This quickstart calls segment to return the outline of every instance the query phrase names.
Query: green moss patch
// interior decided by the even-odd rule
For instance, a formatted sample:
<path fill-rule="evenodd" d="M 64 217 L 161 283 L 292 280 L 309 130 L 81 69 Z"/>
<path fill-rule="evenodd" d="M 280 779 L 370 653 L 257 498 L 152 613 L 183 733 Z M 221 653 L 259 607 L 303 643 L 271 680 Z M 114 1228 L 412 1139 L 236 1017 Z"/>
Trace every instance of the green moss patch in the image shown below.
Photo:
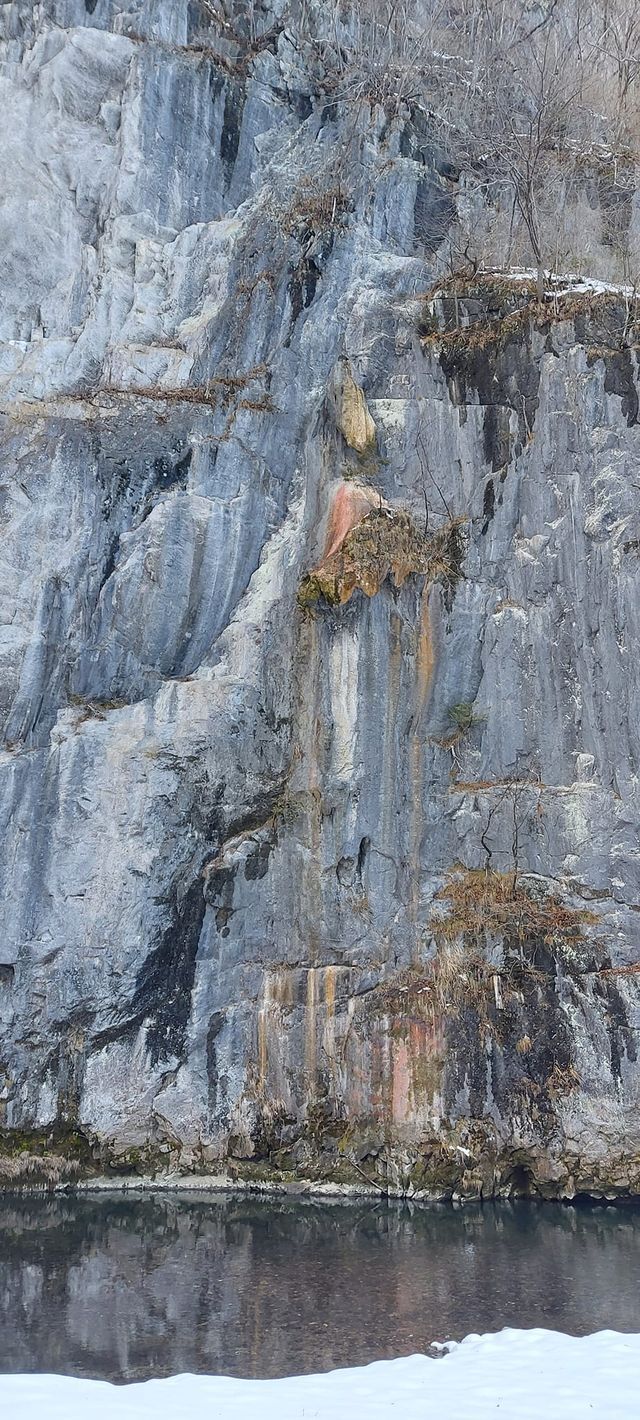
<path fill-rule="evenodd" d="M 78 1132 L 57 1127 L 51 1131 L 0 1130 L 0 1190 L 31 1188 L 49 1189 L 76 1181 L 98 1171 L 91 1146 L 86 1137 Z"/>

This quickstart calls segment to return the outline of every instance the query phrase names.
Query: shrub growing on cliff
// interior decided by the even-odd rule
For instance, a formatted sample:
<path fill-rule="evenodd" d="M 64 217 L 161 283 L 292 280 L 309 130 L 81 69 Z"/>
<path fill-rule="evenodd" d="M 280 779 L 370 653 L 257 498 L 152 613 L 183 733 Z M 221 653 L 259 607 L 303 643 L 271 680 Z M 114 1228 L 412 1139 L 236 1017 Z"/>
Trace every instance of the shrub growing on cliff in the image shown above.
<path fill-rule="evenodd" d="M 444 942 L 462 941 L 475 947 L 499 939 L 512 948 L 522 948 L 527 944 L 548 946 L 560 954 L 569 966 L 577 966 L 581 959 L 580 944 L 583 940 L 585 927 L 598 921 L 597 915 L 586 909 L 578 909 L 565 905 L 558 896 L 518 877 L 512 872 L 464 869 L 452 876 L 435 897 L 443 908 L 434 919 L 432 926 L 436 940 Z"/>
<path fill-rule="evenodd" d="M 464 732 L 468 731 L 474 723 L 473 705 L 469 702 L 458 702 L 450 707 L 449 713 L 449 717 L 453 724 L 459 731 Z"/>
<path fill-rule="evenodd" d="M 461 520 L 457 519 L 441 528 L 430 538 L 423 534 L 406 511 L 383 507 L 372 509 L 346 536 L 338 551 L 304 578 L 300 587 L 298 599 L 301 606 L 309 606 L 321 597 L 332 606 L 347 603 L 357 588 L 370 597 L 376 594 L 388 577 L 398 589 L 411 574 L 426 576 L 431 581 L 439 580 L 454 587 L 460 576 L 463 549 Z"/>
<path fill-rule="evenodd" d="M 333 176 L 326 173 L 319 173 L 308 177 L 301 182 L 291 195 L 287 205 L 278 208 L 276 215 L 279 228 L 285 235 L 293 235 L 302 240 L 321 236 L 341 223 L 350 205 L 349 196 L 341 184 L 334 181 Z"/>

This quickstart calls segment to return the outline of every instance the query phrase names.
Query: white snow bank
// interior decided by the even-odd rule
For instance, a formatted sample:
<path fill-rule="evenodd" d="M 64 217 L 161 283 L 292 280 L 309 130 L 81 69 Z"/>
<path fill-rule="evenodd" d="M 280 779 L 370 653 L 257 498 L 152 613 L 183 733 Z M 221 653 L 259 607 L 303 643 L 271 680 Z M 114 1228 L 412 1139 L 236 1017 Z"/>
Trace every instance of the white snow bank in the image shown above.
<path fill-rule="evenodd" d="M 267 1381 L 254 1381 L 186 1375 L 116 1388 L 106 1383 L 53 1376 L 0 1376 L 0 1415 L 3 1420 L 591 1420 L 633 1420 L 640 1412 L 640 1336 L 605 1331 L 579 1339 L 539 1329 L 528 1331 L 505 1330 L 495 1335 L 471 1336 L 437 1360 L 420 1355 L 322 1375 Z"/>

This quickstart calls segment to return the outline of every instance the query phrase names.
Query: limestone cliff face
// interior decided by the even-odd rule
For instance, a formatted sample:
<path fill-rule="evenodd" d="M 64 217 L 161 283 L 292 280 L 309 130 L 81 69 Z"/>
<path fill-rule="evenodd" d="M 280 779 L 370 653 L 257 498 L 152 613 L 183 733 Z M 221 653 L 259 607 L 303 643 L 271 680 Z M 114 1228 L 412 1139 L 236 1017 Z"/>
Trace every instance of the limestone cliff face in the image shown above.
<path fill-rule="evenodd" d="M 6 1177 L 17 1176 L 15 1144 L 85 1138 L 101 1165 L 269 1171 L 464 1194 L 533 1188 L 549 1194 L 640 1192 L 638 913 L 640 901 L 638 393 L 634 314 L 618 296 L 566 295 L 539 309 L 526 282 L 444 279 L 455 194 L 443 160 L 409 111 L 390 120 L 374 109 L 352 156 L 350 114 L 326 99 L 314 60 L 272 4 L 269 41 L 249 62 L 211 34 L 204 10 L 186 0 L 20 0 L 0 7 L 2 109 L 9 143 L 2 224 L 2 510 L 0 686 L 3 934 L 0 939 L 0 1104 Z"/>

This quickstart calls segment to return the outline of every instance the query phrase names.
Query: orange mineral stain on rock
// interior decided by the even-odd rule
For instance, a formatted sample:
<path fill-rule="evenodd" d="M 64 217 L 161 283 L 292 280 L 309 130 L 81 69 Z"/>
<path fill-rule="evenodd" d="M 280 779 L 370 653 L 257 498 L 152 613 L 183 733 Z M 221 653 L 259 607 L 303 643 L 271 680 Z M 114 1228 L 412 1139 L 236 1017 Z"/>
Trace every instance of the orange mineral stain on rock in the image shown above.
<path fill-rule="evenodd" d="M 417 640 L 415 691 L 415 713 L 416 721 L 422 716 L 431 684 L 435 663 L 435 654 L 434 650 L 429 603 L 430 585 L 426 583 L 422 592 Z"/>
<path fill-rule="evenodd" d="M 336 976 L 338 968 L 334 966 L 327 966 L 324 970 L 324 998 L 326 1010 L 328 1015 L 333 1016 L 335 1008 L 336 982 Z"/>
<path fill-rule="evenodd" d="M 326 543 L 321 566 L 339 550 L 348 534 L 373 508 L 381 506 L 381 499 L 374 489 L 355 483 L 341 483 L 334 494 L 330 510 Z"/>
<path fill-rule="evenodd" d="M 307 973 L 306 996 L 305 1041 L 305 1067 L 309 1085 L 313 1087 L 316 1079 L 317 1069 L 317 1021 L 316 1017 L 317 1003 L 317 972 L 314 968 L 310 968 Z"/>
<path fill-rule="evenodd" d="M 284 965 L 266 971 L 263 979 L 262 1002 L 257 1014 L 257 1064 L 259 1085 L 263 1091 L 281 1076 L 283 1063 L 282 1043 L 285 1036 L 285 1023 L 294 1005 L 296 988 L 296 973 Z"/>
<path fill-rule="evenodd" d="M 391 1116 L 393 1124 L 403 1124 L 411 1115 L 411 1075 L 409 1050 L 405 1038 L 394 1040 L 392 1058 Z"/>
<path fill-rule="evenodd" d="M 258 1012 L 257 1024 L 258 1044 L 258 1067 L 260 1088 L 264 1089 L 266 1083 L 268 1068 L 268 1042 L 269 1020 L 269 1007 L 267 998 L 268 986 L 268 977 L 265 983 L 265 994 L 262 1006 Z"/>
<path fill-rule="evenodd" d="M 271 977 L 270 995 L 273 1002 L 282 1008 L 290 1008 L 294 1005 L 295 987 L 295 973 L 289 967 L 280 967 L 273 970 Z"/>

